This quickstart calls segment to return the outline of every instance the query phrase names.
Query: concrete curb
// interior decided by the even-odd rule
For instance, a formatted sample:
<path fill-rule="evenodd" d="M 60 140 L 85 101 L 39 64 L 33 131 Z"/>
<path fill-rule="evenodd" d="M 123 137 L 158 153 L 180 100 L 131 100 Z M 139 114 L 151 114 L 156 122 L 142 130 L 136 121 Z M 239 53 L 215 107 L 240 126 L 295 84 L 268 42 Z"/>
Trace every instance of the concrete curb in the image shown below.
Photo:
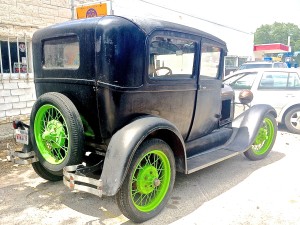
<path fill-rule="evenodd" d="M 7 123 L 5 124 L 1 124 L 0 127 L 0 141 L 4 141 L 13 139 L 14 130 L 12 126 L 12 123 Z"/>

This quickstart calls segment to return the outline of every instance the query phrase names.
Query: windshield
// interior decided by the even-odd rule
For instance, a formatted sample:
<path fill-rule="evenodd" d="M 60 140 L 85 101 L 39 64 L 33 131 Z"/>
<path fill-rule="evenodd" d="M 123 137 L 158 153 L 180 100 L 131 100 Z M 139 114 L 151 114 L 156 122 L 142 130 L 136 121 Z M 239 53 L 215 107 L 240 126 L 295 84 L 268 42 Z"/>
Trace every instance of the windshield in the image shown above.
<path fill-rule="evenodd" d="M 271 68 L 272 66 L 272 64 L 267 64 L 269 63 L 265 64 L 262 63 L 258 64 L 245 64 L 240 66 L 239 70 L 244 69 L 260 68 Z"/>

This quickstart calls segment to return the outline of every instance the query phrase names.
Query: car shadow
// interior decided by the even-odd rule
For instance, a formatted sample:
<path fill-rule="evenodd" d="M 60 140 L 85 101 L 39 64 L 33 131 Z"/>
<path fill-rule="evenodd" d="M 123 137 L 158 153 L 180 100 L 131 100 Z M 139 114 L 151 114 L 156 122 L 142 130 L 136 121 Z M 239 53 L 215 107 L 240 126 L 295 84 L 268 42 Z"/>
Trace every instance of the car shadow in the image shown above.
<path fill-rule="evenodd" d="M 25 168 L 24 166 L 20 171 L 16 169 L 12 174 L 5 177 L 6 182 L 0 185 L 0 193 L 3 198 L 0 207 L 1 214 L 6 216 L 4 217 L 0 216 L 0 220 L 4 222 L 6 221 L 22 219 L 22 222 L 31 221 L 31 224 L 38 224 L 40 217 L 46 218 L 50 216 L 50 212 L 55 215 L 70 209 L 72 213 L 66 213 L 54 224 L 135 224 L 124 217 L 118 208 L 114 197 L 98 197 L 87 193 L 79 192 L 71 192 L 64 186 L 62 182 L 48 182 L 37 176 L 33 171 L 31 167 Z M 271 151 L 269 155 L 265 159 L 258 161 L 250 161 L 242 155 L 237 156 L 188 175 L 177 173 L 174 188 L 171 197 L 163 211 L 156 217 L 144 223 L 145 225 L 167 224 L 171 223 L 189 214 L 194 211 L 205 203 L 229 190 L 243 181 L 255 171 L 259 169 L 275 162 L 283 158 L 285 154 L 275 151 Z M 31 218 L 28 214 L 28 209 L 35 209 L 35 216 Z M 14 207 L 17 211 L 13 212 Z"/>
<path fill-rule="evenodd" d="M 263 167 L 273 163 L 283 158 L 285 155 L 279 152 L 274 151 L 266 158 L 259 161 L 248 161 L 242 154 L 235 157 L 206 168 L 192 174 L 188 175 L 177 173 L 174 188 L 171 197 L 164 210 L 157 216 L 151 220 L 144 223 L 149 225 L 160 224 L 164 221 L 164 224 L 168 224 L 189 214 L 206 202 L 227 191 L 244 180 L 255 171 Z M 88 215 L 100 218 L 89 222 L 96 221 L 100 223 L 109 218 L 118 220 L 120 224 L 134 224 L 130 221 L 122 222 L 121 212 L 117 209 L 119 208 L 113 206 L 115 203 L 113 197 L 105 197 L 101 199 L 86 193 L 75 193 L 66 192 L 61 195 L 61 202 L 74 210 L 75 210 Z M 88 206 L 87 208 L 82 208 L 82 204 L 74 204 L 74 198 L 82 199 L 82 203 Z"/>
<path fill-rule="evenodd" d="M 290 133 L 287 129 L 285 125 L 280 123 L 278 125 L 278 131 L 285 132 L 286 133 Z"/>

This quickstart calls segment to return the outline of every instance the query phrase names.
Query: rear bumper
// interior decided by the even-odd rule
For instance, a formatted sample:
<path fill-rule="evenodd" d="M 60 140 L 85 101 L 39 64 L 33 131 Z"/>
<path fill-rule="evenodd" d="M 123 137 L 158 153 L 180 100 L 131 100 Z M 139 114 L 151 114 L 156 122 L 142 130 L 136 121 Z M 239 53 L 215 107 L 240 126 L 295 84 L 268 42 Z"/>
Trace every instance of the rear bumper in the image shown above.
<path fill-rule="evenodd" d="M 91 178 L 77 172 L 77 169 L 82 166 L 81 164 L 79 165 L 73 165 L 64 167 L 63 172 L 63 183 L 71 190 L 83 191 L 84 192 L 90 193 L 97 196 L 102 197 L 102 188 L 103 184 L 101 179 L 97 179 Z"/>
<path fill-rule="evenodd" d="M 8 161 L 10 161 L 15 164 L 19 164 L 24 165 L 31 164 L 38 161 L 38 159 L 34 151 L 27 152 L 23 152 L 11 150 L 9 150 L 9 152 L 7 156 Z"/>
<path fill-rule="evenodd" d="M 24 144 L 22 150 L 23 151 L 17 151 L 13 150 L 8 144 L 8 153 L 7 157 L 8 161 L 13 162 L 11 163 L 25 165 L 34 163 L 38 161 L 39 161 L 38 158 L 33 150 L 30 141 L 28 145 Z"/>

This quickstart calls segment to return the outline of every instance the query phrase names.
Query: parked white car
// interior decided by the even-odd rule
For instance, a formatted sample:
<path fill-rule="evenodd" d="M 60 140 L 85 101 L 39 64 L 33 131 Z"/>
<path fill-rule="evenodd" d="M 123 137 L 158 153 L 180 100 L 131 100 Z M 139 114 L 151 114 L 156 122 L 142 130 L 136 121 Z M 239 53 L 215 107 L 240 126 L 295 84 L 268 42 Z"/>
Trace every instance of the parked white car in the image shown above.
<path fill-rule="evenodd" d="M 237 70 L 251 69 L 258 68 L 288 68 L 287 64 L 285 62 L 281 62 L 263 61 L 254 61 L 252 62 L 247 62 L 242 64 Z"/>
<path fill-rule="evenodd" d="M 237 71 L 225 79 L 224 83 L 229 85 L 236 91 L 236 101 L 238 101 L 238 96 L 241 90 L 247 89 L 252 91 L 254 98 L 250 105 L 263 104 L 269 104 L 275 108 L 278 114 L 277 121 L 284 124 L 290 132 L 300 134 L 300 69 L 296 68 L 256 68 L 254 69 L 248 69 Z"/>

